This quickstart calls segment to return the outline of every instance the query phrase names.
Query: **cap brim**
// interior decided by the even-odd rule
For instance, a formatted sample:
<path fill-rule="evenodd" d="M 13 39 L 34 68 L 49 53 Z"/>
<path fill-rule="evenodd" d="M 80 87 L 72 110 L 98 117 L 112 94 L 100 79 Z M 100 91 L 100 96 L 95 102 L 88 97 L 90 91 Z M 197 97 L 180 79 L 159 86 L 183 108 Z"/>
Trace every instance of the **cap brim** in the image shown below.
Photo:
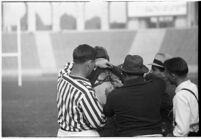
<path fill-rule="evenodd" d="M 151 65 L 163 68 L 165 67 L 158 64 L 154 63 L 149 64 L 147 65 Z"/>

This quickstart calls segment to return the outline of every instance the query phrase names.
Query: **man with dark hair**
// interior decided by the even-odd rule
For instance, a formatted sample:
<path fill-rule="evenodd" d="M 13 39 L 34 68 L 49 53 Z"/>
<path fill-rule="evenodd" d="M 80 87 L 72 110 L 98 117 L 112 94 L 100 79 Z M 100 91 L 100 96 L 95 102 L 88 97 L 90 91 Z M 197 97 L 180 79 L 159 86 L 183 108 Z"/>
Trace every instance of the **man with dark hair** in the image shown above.
<path fill-rule="evenodd" d="M 196 135 L 199 130 L 199 116 L 198 107 L 199 109 L 198 100 L 198 90 L 197 85 L 196 85 L 189 80 L 187 76 L 188 74 L 188 66 L 185 60 L 179 57 L 176 57 L 165 61 L 164 65 L 165 67 L 165 72 L 167 77 L 171 83 L 176 85 L 175 93 L 176 93 L 173 99 L 173 106 L 174 122 L 174 126 L 173 133 L 168 135 L 169 136 L 192 136 Z"/>
<path fill-rule="evenodd" d="M 95 64 L 96 52 L 94 48 L 86 44 L 83 44 L 74 49 L 73 54 L 73 64 L 72 68 L 67 72 L 60 72 L 58 79 L 57 90 L 57 98 L 58 118 L 58 122 L 60 127 L 58 131 L 58 136 L 61 137 L 84 136 L 100 136 L 96 130 L 96 129 L 101 127 L 105 125 L 106 119 L 103 113 L 103 109 L 97 98 L 95 97 L 95 93 L 89 81 L 86 77 L 93 71 Z"/>
<path fill-rule="evenodd" d="M 110 63 L 109 56 L 105 48 L 100 46 L 95 46 L 96 53 L 96 57 L 95 64 L 96 62 L 96 67 L 88 77 L 87 77 L 91 83 L 93 88 L 95 89 L 96 95 L 100 102 L 104 105 L 106 101 L 106 99 L 105 90 L 111 90 L 118 86 L 122 86 L 123 80 L 123 76 L 121 73 L 120 69 L 117 69 L 119 68 L 115 66 Z"/>
<path fill-rule="evenodd" d="M 88 77 L 95 91 L 95 93 L 99 101 L 102 105 L 105 105 L 106 101 L 106 97 L 107 93 L 110 93 L 114 88 L 122 86 L 123 80 L 123 76 L 119 68 L 115 66 L 110 63 L 110 59 L 106 49 L 104 47 L 100 46 L 95 46 L 96 53 L 96 67 Z M 100 135 L 100 136 L 107 137 L 111 137 L 114 135 L 115 127 L 114 119 L 113 117 L 111 118 L 107 118 L 107 121 L 104 127 L 103 127 L 98 130 Z"/>
<path fill-rule="evenodd" d="M 150 76 L 150 74 L 153 74 L 158 77 L 164 80 L 166 84 L 166 89 L 163 95 L 162 96 L 161 114 L 162 122 L 162 130 L 163 136 L 165 136 L 169 133 L 172 132 L 173 128 L 172 124 L 173 120 L 173 116 L 172 107 L 173 107 L 172 100 L 175 93 L 174 92 L 176 86 L 171 84 L 170 83 L 166 77 L 165 75 L 165 71 L 164 64 L 165 60 L 169 59 L 172 57 L 168 54 L 162 53 L 157 53 L 154 58 L 153 62 L 150 64 L 148 65 L 151 65 L 151 69 L 149 73 L 149 74 L 146 75 L 146 77 Z"/>
<path fill-rule="evenodd" d="M 125 59 L 123 64 L 121 65 L 121 69 L 125 75 L 125 79 L 124 84 L 122 87 L 115 89 L 108 95 L 106 103 L 104 107 L 104 114 L 109 117 L 115 116 L 117 129 L 116 130 L 116 136 L 128 137 L 129 136 L 162 136 L 161 131 L 161 120 L 160 113 L 161 101 L 161 97 L 165 90 L 165 82 L 161 79 L 155 76 L 152 76 L 147 79 L 144 78 L 144 74 L 148 72 L 148 68 L 143 64 L 143 58 L 137 55 L 127 55 Z"/>

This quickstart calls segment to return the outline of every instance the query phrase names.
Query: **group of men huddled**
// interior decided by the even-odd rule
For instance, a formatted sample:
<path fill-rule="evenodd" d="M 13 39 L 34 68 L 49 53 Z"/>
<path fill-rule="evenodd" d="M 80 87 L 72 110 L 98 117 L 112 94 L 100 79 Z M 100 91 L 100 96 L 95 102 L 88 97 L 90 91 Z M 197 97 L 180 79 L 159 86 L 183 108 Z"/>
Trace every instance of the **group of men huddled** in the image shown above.
<path fill-rule="evenodd" d="M 58 137 L 98 136 L 105 137 L 131 137 L 133 136 L 140 137 L 185 136 L 197 136 L 199 131 L 198 90 L 197 86 L 188 79 L 188 66 L 185 60 L 180 57 L 172 57 L 163 53 L 157 53 L 151 65 L 151 71 L 143 64 L 143 58 L 138 55 L 127 55 L 125 58 L 123 63 L 117 66 L 110 63 L 110 59 L 105 48 L 97 46 L 93 47 L 86 44 L 82 44 L 75 48 L 73 52 L 73 61 L 66 64 L 65 68 L 61 70 L 58 77 L 57 92 L 58 124 L 59 124 Z"/>

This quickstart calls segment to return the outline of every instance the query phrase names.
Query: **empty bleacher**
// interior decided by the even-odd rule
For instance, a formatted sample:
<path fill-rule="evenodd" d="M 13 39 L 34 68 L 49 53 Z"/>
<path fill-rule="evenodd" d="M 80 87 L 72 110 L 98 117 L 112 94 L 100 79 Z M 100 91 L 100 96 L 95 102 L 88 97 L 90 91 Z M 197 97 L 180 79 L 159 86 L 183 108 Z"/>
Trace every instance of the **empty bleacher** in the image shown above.
<path fill-rule="evenodd" d="M 51 41 L 46 43 L 39 43 L 44 40 L 37 35 L 41 32 L 34 33 L 30 33 L 22 32 L 22 70 L 23 74 L 27 72 L 28 73 L 48 73 L 47 65 L 49 64 L 50 70 L 48 71 L 54 71 L 55 73 L 65 65 L 67 61 L 72 61 L 72 53 L 74 48 L 81 44 L 88 44 L 92 46 L 102 46 L 106 48 L 110 56 L 111 62 L 116 65 L 121 64 L 127 54 L 138 54 L 144 57 L 144 63 L 148 64 L 147 63 L 153 60 L 154 55 L 158 52 L 162 52 L 167 53 L 173 56 L 181 56 L 187 61 L 189 65 L 197 67 L 198 63 L 198 28 L 188 28 L 184 29 L 158 29 L 136 30 L 130 30 L 132 31 L 125 30 L 103 31 L 88 31 L 78 32 L 74 31 L 52 32 L 45 32 L 46 39 L 43 41 Z M 16 33 L 2 33 L 2 52 L 13 52 L 17 51 Z M 14 71 L 17 73 L 17 60 L 13 58 L 3 58 L 2 65 L 3 72 Z M 44 53 L 44 48 L 52 48 L 45 51 Z M 53 60 L 48 60 L 47 56 L 51 56 L 49 57 Z M 48 45 L 41 49 L 42 45 Z M 47 63 L 43 61 L 48 61 Z M 46 68 L 44 71 L 44 66 Z"/>

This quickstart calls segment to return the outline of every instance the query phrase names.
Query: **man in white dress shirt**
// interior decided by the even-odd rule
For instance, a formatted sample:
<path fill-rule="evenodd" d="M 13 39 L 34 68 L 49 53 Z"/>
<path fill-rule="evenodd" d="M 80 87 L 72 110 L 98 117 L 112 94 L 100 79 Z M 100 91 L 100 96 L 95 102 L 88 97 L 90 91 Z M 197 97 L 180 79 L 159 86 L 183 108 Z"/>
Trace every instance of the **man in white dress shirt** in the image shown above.
<path fill-rule="evenodd" d="M 198 90 L 197 85 L 193 83 L 189 80 L 187 76 L 188 74 L 188 66 L 184 59 L 183 59 L 179 57 L 175 57 L 165 61 L 164 65 L 165 67 L 165 72 L 167 77 L 170 81 L 171 83 L 176 84 L 175 95 L 173 99 L 173 106 L 174 122 L 174 126 L 173 133 L 169 134 L 169 136 L 191 136 L 198 135 L 199 127 L 199 113 L 198 94 Z"/>

